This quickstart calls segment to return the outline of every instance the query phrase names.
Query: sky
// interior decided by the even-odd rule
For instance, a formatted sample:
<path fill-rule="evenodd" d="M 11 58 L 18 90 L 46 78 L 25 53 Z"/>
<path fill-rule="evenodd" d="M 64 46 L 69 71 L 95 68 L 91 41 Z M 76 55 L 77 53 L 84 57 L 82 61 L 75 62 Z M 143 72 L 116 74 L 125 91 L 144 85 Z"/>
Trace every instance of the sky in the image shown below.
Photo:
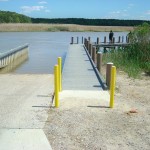
<path fill-rule="evenodd" d="M 126 19 L 133 20 L 131 19 L 138 20 L 150 20 L 150 0 L 0 0 L 0 10 L 7 11 L 11 11 L 26 15 L 31 17 L 38 18 L 91 18 L 96 19 L 94 18 L 107 19 Z"/>

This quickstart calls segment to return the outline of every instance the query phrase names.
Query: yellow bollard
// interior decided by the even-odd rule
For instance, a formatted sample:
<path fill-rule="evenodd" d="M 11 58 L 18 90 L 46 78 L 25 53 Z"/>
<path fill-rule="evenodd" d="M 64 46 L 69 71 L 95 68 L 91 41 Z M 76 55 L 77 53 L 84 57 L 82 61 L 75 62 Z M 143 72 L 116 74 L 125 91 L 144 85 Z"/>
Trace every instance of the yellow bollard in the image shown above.
<path fill-rule="evenodd" d="M 58 79 L 58 75 L 59 77 L 58 72 L 58 65 L 55 65 L 54 70 L 54 82 L 55 88 L 54 86 L 55 90 L 55 107 L 58 108 L 59 106 L 59 88 L 58 84 L 59 86 Z"/>
<path fill-rule="evenodd" d="M 116 67 L 114 66 L 112 66 L 111 71 L 111 76 L 110 89 L 110 108 L 113 108 L 114 106 L 114 99 L 115 89 L 116 75 Z"/>
<path fill-rule="evenodd" d="M 62 61 L 61 57 L 58 57 L 58 67 L 59 81 L 59 91 L 62 91 L 62 74 L 61 76 L 62 68 Z"/>

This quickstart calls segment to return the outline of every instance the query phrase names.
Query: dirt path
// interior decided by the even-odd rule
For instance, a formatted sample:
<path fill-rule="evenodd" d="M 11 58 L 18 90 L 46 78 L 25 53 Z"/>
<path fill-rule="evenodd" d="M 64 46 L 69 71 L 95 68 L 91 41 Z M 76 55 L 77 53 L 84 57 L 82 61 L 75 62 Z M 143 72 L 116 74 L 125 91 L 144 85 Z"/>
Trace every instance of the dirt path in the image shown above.
<path fill-rule="evenodd" d="M 101 105 L 99 100 L 95 98 L 81 98 L 69 97 L 61 101 L 61 107 L 58 109 L 51 108 L 49 112 L 49 117 L 46 124 L 45 128 L 45 132 L 49 140 L 53 150 L 121 150 L 149 150 L 150 146 L 150 77 L 144 77 L 144 79 L 137 79 L 135 80 L 127 77 L 125 73 L 121 71 L 117 73 L 117 85 L 115 97 L 115 108 L 111 109 Z"/>

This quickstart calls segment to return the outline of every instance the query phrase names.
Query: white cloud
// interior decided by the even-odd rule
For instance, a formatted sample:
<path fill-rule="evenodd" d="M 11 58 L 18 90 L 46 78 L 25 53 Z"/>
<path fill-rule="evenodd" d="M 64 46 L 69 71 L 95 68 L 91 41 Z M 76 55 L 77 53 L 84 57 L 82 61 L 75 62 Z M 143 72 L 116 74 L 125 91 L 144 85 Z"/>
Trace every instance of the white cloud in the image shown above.
<path fill-rule="evenodd" d="M 34 11 L 38 11 L 45 10 L 47 8 L 44 6 L 22 6 L 21 9 L 23 13 L 30 13 Z"/>
<path fill-rule="evenodd" d="M 37 3 L 41 4 L 47 4 L 47 2 L 45 1 L 41 1 Z"/>
<path fill-rule="evenodd" d="M 150 15 L 150 10 L 149 10 L 145 13 L 148 15 Z"/>
<path fill-rule="evenodd" d="M 52 12 L 50 10 L 46 9 L 45 12 L 47 13 Z"/>
<path fill-rule="evenodd" d="M 114 14 L 120 14 L 122 12 L 118 11 L 114 11 L 110 13 Z"/>

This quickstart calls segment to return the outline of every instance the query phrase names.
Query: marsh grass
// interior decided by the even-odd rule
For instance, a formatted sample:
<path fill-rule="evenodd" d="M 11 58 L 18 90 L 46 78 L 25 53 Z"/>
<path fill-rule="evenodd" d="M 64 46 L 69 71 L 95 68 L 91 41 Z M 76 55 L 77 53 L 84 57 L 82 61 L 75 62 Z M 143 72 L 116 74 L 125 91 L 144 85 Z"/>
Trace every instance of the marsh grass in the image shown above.
<path fill-rule="evenodd" d="M 24 23 L 14 23 L 16 24 L 10 23 L 9 24 L 3 23 L 5 24 L 0 24 L 0 32 L 34 32 L 43 31 L 56 32 L 61 31 L 78 32 L 109 32 L 111 30 L 121 32 L 133 30 L 133 27 L 129 27 L 115 26 L 87 26 L 83 25 L 67 24 L 40 24 Z"/>
<path fill-rule="evenodd" d="M 118 68 L 124 71 L 128 74 L 129 77 L 138 78 L 140 78 L 140 73 L 141 75 L 142 70 L 139 64 L 139 62 L 134 60 L 130 59 L 127 58 L 127 53 L 123 51 L 115 51 L 113 50 L 112 52 L 104 54 L 103 57 L 103 61 L 106 65 L 107 62 L 113 62 L 114 65 Z"/>

